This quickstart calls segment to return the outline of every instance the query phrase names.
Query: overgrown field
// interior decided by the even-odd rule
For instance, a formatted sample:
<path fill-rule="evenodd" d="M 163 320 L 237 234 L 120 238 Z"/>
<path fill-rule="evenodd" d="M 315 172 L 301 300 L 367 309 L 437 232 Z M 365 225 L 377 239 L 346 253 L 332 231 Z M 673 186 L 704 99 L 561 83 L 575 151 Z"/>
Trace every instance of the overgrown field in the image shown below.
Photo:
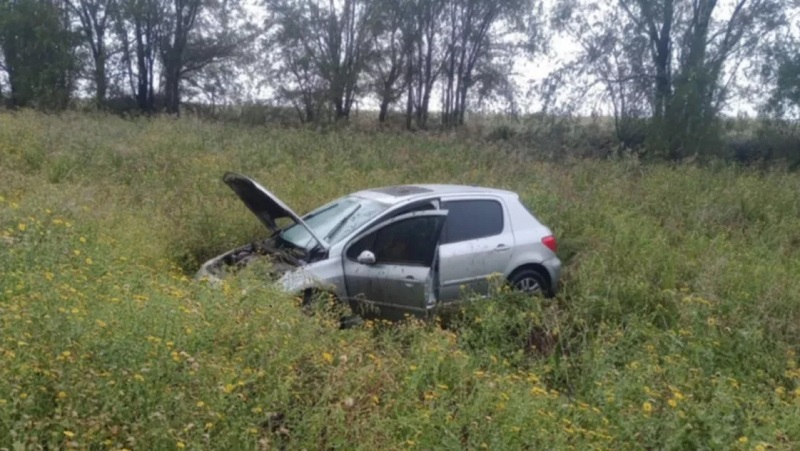
<path fill-rule="evenodd" d="M 345 131 L 327 132 L 225 126 L 186 119 L 125 120 L 98 116 L 22 114 L 0 113 L 0 448 L 265 449 L 545 448 L 606 449 L 659 448 L 798 449 L 800 440 L 800 177 L 778 171 L 766 173 L 728 167 L 648 166 L 632 160 L 541 163 L 524 154 L 452 137 Z M 505 187 L 520 192 L 526 204 L 559 235 L 565 265 L 563 290 L 555 300 L 534 300 L 499 292 L 491 302 L 476 302 L 448 328 L 426 323 L 374 324 L 339 332 L 324 315 L 306 316 L 291 300 L 246 271 L 217 288 L 190 279 L 202 260 L 266 232 L 219 178 L 226 169 L 253 175 L 300 212 L 358 188 L 407 182 L 451 182 Z"/>

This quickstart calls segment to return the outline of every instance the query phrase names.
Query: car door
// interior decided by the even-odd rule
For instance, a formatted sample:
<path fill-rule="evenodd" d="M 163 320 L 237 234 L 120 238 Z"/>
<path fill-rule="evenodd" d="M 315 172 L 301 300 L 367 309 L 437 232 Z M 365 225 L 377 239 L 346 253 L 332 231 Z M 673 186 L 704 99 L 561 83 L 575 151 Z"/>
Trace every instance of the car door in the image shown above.
<path fill-rule="evenodd" d="M 503 203 L 497 197 L 443 199 L 441 208 L 448 211 L 448 219 L 440 242 L 439 256 L 440 298 L 443 304 L 451 303 L 469 293 L 486 294 L 489 288 L 489 276 L 498 273 L 504 273 L 511 261 L 514 242 L 513 232 Z"/>
<path fill-rule="evenodd" d="M 440 237 L 448 212 L 440 210 L 431 210 L 400 215 L 376 226 L 352 240 L 344 249 L 343 270 L 347 295 L 354 310 L 364 316 L 399 320 L 407 314 L 423 316 L 436 304 L 435 264 Z"/>

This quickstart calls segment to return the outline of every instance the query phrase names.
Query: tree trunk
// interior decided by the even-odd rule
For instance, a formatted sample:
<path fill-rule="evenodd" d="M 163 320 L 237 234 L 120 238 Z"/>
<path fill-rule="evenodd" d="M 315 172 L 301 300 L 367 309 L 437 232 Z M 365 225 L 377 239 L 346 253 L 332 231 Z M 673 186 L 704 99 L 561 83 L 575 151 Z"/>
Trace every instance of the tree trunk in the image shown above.
<path fill-rule="evenodd" d="M 388 116 L 388 108 L 390 103 L 389 100 L 388 96 L 384 95 L 380 104 L 379 118 L 378 119 L 380 123 L 385 123 Z"/>
<path fill-rule="evenodd" d="M 413 81 L 413 51 L 409 52 L 408 64 L 406 74 L 406 80 L 407 94 L 405 118 L 405 127 L 408 131 L 412 129 L 413 111 L 413 88 L 414 90 Z"/>
<path fill-rule="evenodd" d="M 105 103 L 107 90 L 106 67 L 105 49 L 101 46 L 99 51 L 95 58 L 95 72 L 96 102 L 98 108 L 103 108 Z"/>
<path fill-rule="evenodd" d="M 179 90 L 180 84 L 180 65 L 173 60 L 165 69 L 165 106 L 167 114 L 178 115 L 180 114 L 180 94 Z"/>
<path fill-rule="evenodd" d="M 151 112 L 150 103 L 148 97 L 149 86 L 148 82 L 149 74 L 147 63 L 147 57 L 145 53 L 145 48 L 142 36 L 143 31 L 140 23 L 137 21 L 135 28 L 136 37 L 137 79 L 137 104 L 142 112 Z"/>

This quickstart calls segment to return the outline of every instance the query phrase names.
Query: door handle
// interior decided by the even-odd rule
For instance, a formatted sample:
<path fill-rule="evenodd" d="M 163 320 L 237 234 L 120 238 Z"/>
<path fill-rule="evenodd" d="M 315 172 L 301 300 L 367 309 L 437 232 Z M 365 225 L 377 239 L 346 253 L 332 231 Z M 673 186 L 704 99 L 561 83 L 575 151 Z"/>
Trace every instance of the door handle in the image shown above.
<path fill-rule="evenodd" d="M 495 249 L 495 251 L 500 252 L 510 250 L 510 246 L 508 246 L 504 244 L 498 244 Z"/>
<path fill-rule="evenodd" d="M 413 282 L 412 284 L 411 282 L 415 280 L 414 276 L 410 275 L 408 275 L 405 277 L 405 281 L 406 281 L 404 284 L 405 286 L 410 288 L 414 286 Z"/>

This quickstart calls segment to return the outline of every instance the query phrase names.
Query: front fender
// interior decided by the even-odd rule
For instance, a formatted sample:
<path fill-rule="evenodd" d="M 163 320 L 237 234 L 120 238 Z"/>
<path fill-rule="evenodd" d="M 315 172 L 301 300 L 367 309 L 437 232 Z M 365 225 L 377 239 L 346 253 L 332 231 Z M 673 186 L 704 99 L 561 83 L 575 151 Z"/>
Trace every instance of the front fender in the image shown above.
<path fill-rule="evenodd" d="M 347 298 L 344 286 L 344 280 L 341 267 L 341 263 L 333 259 L 329 259 L 311 264 L 283 274 L 278 281 L 278 285 L 285 291 L 292 294 L 298 294 L 310 289 L 325 291 L 335 294 L 338 298 L 343 299 Z"/>

